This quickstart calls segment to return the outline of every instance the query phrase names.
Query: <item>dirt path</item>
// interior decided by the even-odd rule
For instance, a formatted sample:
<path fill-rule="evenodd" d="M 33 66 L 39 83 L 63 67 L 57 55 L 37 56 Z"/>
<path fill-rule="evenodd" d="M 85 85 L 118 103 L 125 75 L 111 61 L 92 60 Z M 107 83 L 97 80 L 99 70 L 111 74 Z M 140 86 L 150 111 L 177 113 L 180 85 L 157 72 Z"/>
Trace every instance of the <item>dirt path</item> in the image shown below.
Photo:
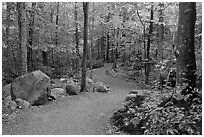
<path fill-rule="evenodd" d="M 55 135 L 53 134 L 72 135 L 80 134 L 87 135 L 92 135 L 99 134 L 101 135 L 106 134 L 107 119 L 112 115 L 115 109 L 120 105 L 121 105 L 125 97 L 129 92 L 130 90 L 134 89 L 133 84 L 110 77 L 105 75 L 105 71 L 110 67 L 110 64 L 106 64 L 105 67 L 98 69 L 94 70 L 93 74 L 94 78 L 99 80 L 110 86 L 112 93 L 86 93 L 78 95 L 79 96 L 61 98 L 58 100 L 42 107 L 36 110 L 29 110 L 19 117 L 16 121 L 10 128 L 5 126 L 3 126 L 3 134 L 28 134 L 35 135 L 44 134 Z"/>

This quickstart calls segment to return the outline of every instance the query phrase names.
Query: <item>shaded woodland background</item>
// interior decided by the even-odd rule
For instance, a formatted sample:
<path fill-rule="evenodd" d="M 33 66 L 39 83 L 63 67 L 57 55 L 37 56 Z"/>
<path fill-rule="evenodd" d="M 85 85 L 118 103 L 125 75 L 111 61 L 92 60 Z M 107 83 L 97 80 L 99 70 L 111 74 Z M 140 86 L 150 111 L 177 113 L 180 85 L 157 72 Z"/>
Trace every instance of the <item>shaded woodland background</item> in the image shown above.
<path fill-rule="evenodd" d="M 21 47 L 23 38 L 27 51 L 27 68 L 28 72 L 40 69 L 51 77 L 61 77 L 65 75 L 72 75 L 78 67 L 77 64 L 80 64 L 82 58 L 83 40 L 83 24 L 84 18 L 83 14 L 82 3 L 38 3 L 35 2 L 31 3 L 25 3 L 23 6 L 19 3 L 2 3 L 3 12 L 2 29 L 3 39 L 2 43 L 3 53 L 2 57 L 3 73 L 3 84 L 8 83 L 13 79 L 21 75 L 24 65 L 22 65 L 22 54 L 23 50 Z M 177 25 L 178 13 L 178 3 L 130 3 L 128 2 L 124 3 L 120 2 L 116 3 L 103 3 L 97 2 L 89 5 L 88 15 L 88 51 L 87 58 L 89 63 L 90 58 L 93 58 L 94 62 L 114 62 L 118 60 L 124 63 L 127 63 L 133 60 L 145 60 L 147 53 L 153 63 L 158 62 L 158 58 L 163 59 L 161 61 L 174 59 L 173 48 Z M 197 66 L 198 70 L 201 70 L 201 53 L 202 49 L 201 42 L 201 32 L 202 22 L 201 3 L 197 3 L 196 7 L 197 11 L 195 30 L 195 47 Z M 21 21 L 26 27 L 25 39 L 21 32 Z M 150 25 L 151 17 L 151 7 L 153 10 L 153 18 L 152 26 Z M 163 46 L 162 50 L 158 48 L 158 44 Z M 79 63 L 76 63 L 78 59 L 79 57 Z"/>
<path fill-rule="evenodd" d="M 121 131 L 136 134 L 202 134 L 202 2 L 187 2 L 183 3 L 165 2 L 124 2 L 98 2 L 94 3 L 84 2 L 68 2 L 64 3 L 60 2 L 27 2 L 8 2 L 2 4 L 2 78 L 3 86 L 12 82 L 13 79 L 32 71 L 40 70 L 49 76 L 52 82 L 57 79 L 63 78 L 67 79 L 72 78 L 81 79 L 81 92 L 84 92 L 86 88 L 86 77 L 92 78 L 92 69 L 103 67 L 105 63 L 112 63 L 112 68 L 106 71 L 106 75 L 115 76 L 120 75 L 120 72 L 127 74 L 133 79 L 135 83 L 145 83 L 145 90 L 140 88 L 135 92 L 131 92 L 126 98 L 126 104 L 120 109 L 115 112 L 112 117 L 113 123 Z M 87 75 L 87 70 L 90 70 L 90 75 Z"/>

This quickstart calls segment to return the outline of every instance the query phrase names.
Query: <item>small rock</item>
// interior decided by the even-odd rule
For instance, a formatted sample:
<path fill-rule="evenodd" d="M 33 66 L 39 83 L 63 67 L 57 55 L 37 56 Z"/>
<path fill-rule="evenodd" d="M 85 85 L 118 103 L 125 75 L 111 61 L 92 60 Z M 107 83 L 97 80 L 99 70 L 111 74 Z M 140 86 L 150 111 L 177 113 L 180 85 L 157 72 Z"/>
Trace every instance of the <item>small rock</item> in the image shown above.
<path fill-rule="evenodd" d="M 6 108 L 7 108 L 12 100 L 11 99 L 11 95 L 7 96 L 7 97 L 3 99 L 3 104 L 5 107 Z"/>
<path fill-rule="evenodd" d="M 23 100 L 21 98 L 17 98 L 16 100 L 15 98 L 15 102 L 16 102 L 18 106 L 22 106 L 23 104 Z"/>
<path fill-rule="evenodd" d="M 74 83 L 76 82 L 71 82 L 67 84 L 66 87 L 66 93 L 69 95 L 78 95 L 80 93 L 80 89 L 77 84 Z"/>
<path fill-rule="evenodd" d="M 137 96 L 137 94 L 131 94 L 133 93 L 129 94 L 126 96 L 125 102 L 126 101 L 127 101 L 135 99 Z"/>
<path fill-rule="evenodd" d="M 24 100 L 23 99 L 23 103 L 24 109 L 28 109 L 30 107 L 30 103 Z"/>
<path fill-rule="evenodd" d="M 8 107 L 13 111 L 15 111 L 17 107 L 17 103 L 15 101 L 11 101 Z"/>
<path fill-rule="evenodd" d="M 62 96 L 66 95 L 66 92 L 64 88 L 53 88 L 55 89 L 51 89 L 51 94 L 56 98 L 60 96 Z"/>
<path fill-rule="evenodd" d="M 101 82 L 96 82 L 95 85 L 94 89 L 95 87 L 95 91 L 100 92 L 109 92 L 109 89 Z"/>
<path fill-rule="evenodd" d="M 26 101 L 19 98 L 15 100 L 16 104 L 17 104 L 18 108 L 23 109 L 28 109 L 30 107 L 30 103 Z"/>

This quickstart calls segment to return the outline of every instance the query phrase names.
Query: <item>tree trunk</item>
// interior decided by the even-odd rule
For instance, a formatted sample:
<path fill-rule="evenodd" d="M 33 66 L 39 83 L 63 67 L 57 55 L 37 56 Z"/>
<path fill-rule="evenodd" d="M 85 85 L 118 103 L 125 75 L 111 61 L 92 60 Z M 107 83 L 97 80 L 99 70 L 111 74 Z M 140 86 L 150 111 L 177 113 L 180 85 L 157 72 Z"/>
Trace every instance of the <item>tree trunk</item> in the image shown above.
<path fill-rule="evenodd" d="M 162 61 L 163 55 L 163 47 L 164 31 L 164 25 L 163 27 L 164 20 L 163 18 L 164 14 L 163 16 L 164 3 L 162 2 L 163 3 L 159 3 L 159 8 L 160 6 L 159 13 L 159 24 L 160 22 L 159 26 L 158 39 L 158 47 L 156 53 L 157 63 L 160 63 Z M 157 75 L 157 84 L 159 87 L 160 77 L 160 72 L 161 72 L 159 68 Z"/>
<path fill-rule="evenodd" d="M 43 64 L 46 66 L 47 64 L 48 66 L 47 53 L 46 51 L 42 51 Z"/>
<path fill-rule="evenodd" d="M 78 34 L 79 36 L 78 31 L 78 22 L 77 24 L 78 17 L 78 13 L 77 8 L 78 10 L 77 3 L 76 1 L 75 4 L 75 36 L 76 48 L 75 46 L 76 50 L 76 74 L 78 78 L 79 72 L 79 67 L 80 69 L 79 60 L 80 56 L 79 58 L 80 55 L 79 54 L 79 38 Z"/>
<path fill-rule="evenodd" d="M 148 62 L 145 63 L 146 67 L 144 68 L 146 68 L 145 73 L 145 77 L 146 75 L 145 79 L 145 83 L 148 84 L 149 82 L 149 75 L 151 68 L 151 64 L 149 63 L 150 59 L 150 55 L 149 54 L 150 50 L 151 36 L 153 29 L 153 4 L 151 4 L 151 15 L 149 29 L 148 39 L 147 46 L 146 61 Z"/>
<path fill-rule="evenodd" d="M 54 59 L 54 50 L 52 47 L 51 54 L 51 58 L 52 66 L 51 64 L 52 68 L 52 76 L 54 76 L 54 62 L 55 64 Z M 50 22 L 52 25 L 53 21 L 54 9 L 52 7 L 52 3 L 50 3 L 50 11 L 51 9 L 50 14 Z M 51 30 L 50 34 L 51 44 L 53 44 L 53 36 L 51 35 L 53 35 Z"/>
<path fill-rule="evenodd" d="M 112 53 L 113 59 L 113 64 L 112 69 L 116 69 L 117 68 L 117 64 L 116 60 L 117 62 L 116 57 L 116 53 L 117 45 L 118 45 L 117 41 L 114 42 L 116 43 L 114 43 L 112 48 L 113 54 Z M 117 33 L 118 29 L 116 27 L 115 29 L 115 36 L 114 34 L 116 40 L 117 39 L 118 35 L 117 37 L 118 31 Z M 114 46 L 114 44 L 115 44 L 115 45 Z"/>
<path fill-rule="evenodd" d="M 98 56 L 97 54 L 97 59 L 101 59 L 101 38 L 99 36 L 99 42 L 97 46 Z"/>
<path fill-rule="evenodd" d="M 110 42 L 110 37 L 109 33 L 111 32 L 108 32 L 107 35 L 107 42 L 106 55 L 106 60 L 108 64 L 109 62 L 109 56 Z M 107 24 L 110 20 L 111 13 L 109 11 L 107 18 L 107 22 L 106 20 Z"/>
<path fill-rule="evenodd" d="M 27 35 L 26 24 L 27 26 L 26 22 L 26 18 L 25 3 L 23 2 L 18 2 L 17 5 L 18 5 L 19 21 L 18 19 L 19 23 L 19 38 L 20 42 L 21 54 L 21 69 L 20 73 L 21 71 L 20 75 L 23 75 L 27 73 Z"/>
<path fill-rule="evenodd" d="M 163 48 L 163 44 L 164 34 L 164 28 L 163 23 L 164 19 L 163 18 L 164 14 L 163 16 L 164 3 L 159 3 L 160 8 L 159 11 L 159 30 L 158 39 L 158 43 L 157 58 L 158 62 L 162 61 L 163 53 L 162 54 L 163 50 L 162 52 Z"/>
<path fill-rule="evenodd" d="M 196 3 L 194 2 L 182 2 L 180 3 L 179 4 L 179 15 L 178 26 L 176 44 L 176 55 L 177 63 L 177 82 L 178 86 L 182 86 L 182 89 L 192 89 L 190 90 L 183 90 L 182 94 L 188 94 L 188 92 L 190 92 L 195 88 L 196 84 L 196 73 L 195 75 L 196 67 L 195 54 L 194 35 L 195 28 L 196 14 Z"/>
<path fill-rule="evenodd" d="M 104 34 L 101 38 L 101 57 L 104 61 L 105 59 L 105 39 Z"/>
<path fill-rule="evenodd" d="M 90 70 L 91 68 L 90 75 L 91 80 L 93 76 L 92 77 L 93 74 L 92 69 L 93 71 L 92 62 L 92 52 L 93 42 L 94 28 L 94 3 L 93 1 L 93 5 L 92 16 L 92 27 L 91 31 L 92 29 L 91 34 L 91 39 L 90 37 L 91 41 L 90 52 Z"/>
<path fill-rule="evenodd" d="M 59 2 L 57 2 L 57 9 L 56 18 L 56 22 L 55 29 L 56 27 L 55 32 L 55 46 L 57 49 L 58 43 L 58 31 L 59 17 Z M 54 62 L 54 77 L 56 77 L 56 67 Z M 53 62 L 54 60 L 54 54 L 53 56 Z"/>
<path fill-rule="evenodd" d="M 107 35 L 107 43 L 106 56 L 106 60 L 108 64 L 109 62 L 109 51 L 110 47 L 109 36 L 109 32 Z"/>
<path fill-rule="evenodd" d="M 13 64 L 16 76 L 17 74 L 18 76 L 18 72 L 16 64 L 16 59 L 14 51 L 12 44 L 10 44 L 10 39 L 9 41 L 10 33 L 10 25 L 11 21 L 10 17 L 11 13 L 11 3 L 9 2 L 7 2 L 7 6 L 6 17 L 6 45 L 7 45 L 9 49 L 9 53 L 10 51 L 12 55 L 11 55 L 13 58 Z"/>
<path fill-rule="evenodd" d="M 32 60 L 32 50 L 33 36 L 34 26 L 35 14 L 35 10 L 36 2 L 33 2 L 32 5 L 32 10 L 30 14 L 31 18 L 29 22 L 29 27 L 28 40 L 28 44 L 27 48 L 28 52 L 27 54 L 28 66 L 28 71 L 32 71 L 33 67 Z"/>
<path fill-rule="evenodd" d="M 87 91 L 86 90 L 86 70 L 87 54 L 87 48 L 88 42 L 87 44 L 88 30 L 88 7 L 89 3 L 87 2 L 83 2 L 83 6 L 84 18 L 84 42 L 83 51 L 82 66 L 82 77 L 81 92 Z"/>

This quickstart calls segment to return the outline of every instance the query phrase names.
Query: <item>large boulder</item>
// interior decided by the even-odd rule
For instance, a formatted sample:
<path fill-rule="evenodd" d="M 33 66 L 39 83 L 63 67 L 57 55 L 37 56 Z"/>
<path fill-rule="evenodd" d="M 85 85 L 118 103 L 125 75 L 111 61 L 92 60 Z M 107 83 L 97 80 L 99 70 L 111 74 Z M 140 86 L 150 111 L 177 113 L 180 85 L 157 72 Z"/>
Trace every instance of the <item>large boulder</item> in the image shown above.
<path fill-rule="evenodd" d="M 69 81 L 66 86 L 66 93 L 69 95 L 78 95 L 80 91 L 80 88 L 78 84 L 77 83 L 77 82 L 72 81 L 74 80 L 69 80 Z"/>
<path fill-rule="evenodd" d="M 12 100 L 19 98 L 26 101 L 30 103 L 30 105 L 40 105 L 44 104 L 48 101 L 48 97 L 51 96 L 50 83 L 50 78 L 45 74 L 39 70 L 33 72 L 31 72 L 17 78 L 12 82 L 11 89 L 11 96 Z"/>

